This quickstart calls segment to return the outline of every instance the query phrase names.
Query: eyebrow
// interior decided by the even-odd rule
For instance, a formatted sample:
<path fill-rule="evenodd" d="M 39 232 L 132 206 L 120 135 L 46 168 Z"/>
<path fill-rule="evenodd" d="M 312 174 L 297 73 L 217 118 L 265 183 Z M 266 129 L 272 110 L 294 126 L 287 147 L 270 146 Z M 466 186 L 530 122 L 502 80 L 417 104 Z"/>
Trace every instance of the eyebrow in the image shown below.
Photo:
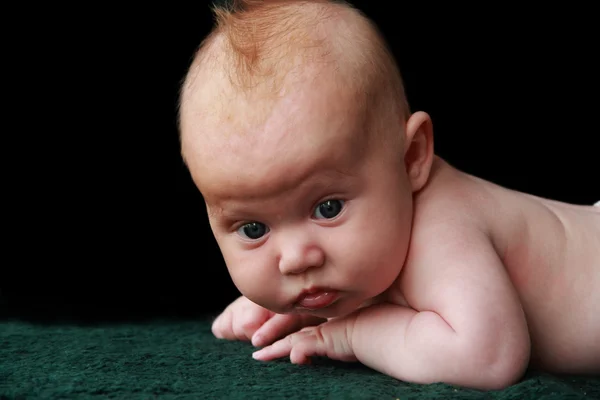
<path fill-rule="evenodd" d="M 335 169 L 326 169 L 328 170 L 318 172 L 317 174 L 313 174 L 308 178 L 296 183 L 291 189 L 285 189 L 272 196 L 278 196 L 280 192 L 293 190 L 297 189 L 301 186 L 306 186 L 301 189 L 301 194 L 320 192 L 324 192 L 330 190 L 330 188 L 342 185 L 341 181 L 345 187 L 355 186 L 347 183 L 358 177 L 350 173 Z M 212 218 L 237 219 L 239 215 L 247 213 L 243 210 L 252 208 L 244 202 L 244 198 L 234 200 L 234 205 L 229 207 L 223 207 L 218 202 L 207 208 L 208 215 Z M 224 202 L 227 203 L 226 199 Z"/>
<path fill-rule="evenodd" d="M 222 208 L 218 207 L 207 207 L 207 215 L 210 217 L 215 217 L 219 216 L 223 214 L 223 212 Z"/>

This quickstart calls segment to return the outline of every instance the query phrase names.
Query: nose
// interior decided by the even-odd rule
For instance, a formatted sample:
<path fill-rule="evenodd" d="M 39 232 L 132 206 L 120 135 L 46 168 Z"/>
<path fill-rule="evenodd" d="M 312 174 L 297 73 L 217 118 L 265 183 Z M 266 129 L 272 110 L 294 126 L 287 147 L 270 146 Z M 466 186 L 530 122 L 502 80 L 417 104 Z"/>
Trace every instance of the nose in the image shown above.
<path fill-rule="evenodd" d="M 289 236 L 282 240 L 280 248 L 279 268 L 282 275 L 299 274 L 311 268 L 317 268 L 322 266 L 325 261 L 325 254 L 321 247 L 305 234 L 294 239 Z"/>

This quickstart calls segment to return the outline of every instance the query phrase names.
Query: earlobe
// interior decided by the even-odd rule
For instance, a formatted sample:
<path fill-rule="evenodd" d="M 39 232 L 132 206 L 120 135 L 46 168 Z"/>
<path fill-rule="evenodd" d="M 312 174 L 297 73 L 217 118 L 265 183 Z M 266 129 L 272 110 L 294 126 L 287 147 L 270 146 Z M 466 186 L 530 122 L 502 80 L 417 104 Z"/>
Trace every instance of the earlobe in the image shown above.
<path fill-rule="evenodd" d="M 407 174 L 414 192 L 419 191 L 426 183 L 428 179 L 433 159 L 433 130 L 431 118 L 426 112 L 415 112 L 409 119 L 406 124 L 405 149 L 404 160 Z"/>

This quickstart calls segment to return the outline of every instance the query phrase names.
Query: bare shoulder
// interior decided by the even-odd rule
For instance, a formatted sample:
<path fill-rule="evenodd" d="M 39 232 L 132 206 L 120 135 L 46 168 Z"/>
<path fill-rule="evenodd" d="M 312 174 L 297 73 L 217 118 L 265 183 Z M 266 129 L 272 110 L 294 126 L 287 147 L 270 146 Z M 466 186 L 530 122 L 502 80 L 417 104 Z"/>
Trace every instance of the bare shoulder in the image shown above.
<path fill-rule="evenodd" d="M 400 285 L 407 300 L 414 308 L 426 308 L 437 307 L 442 303 L 448 304 L 446 296 L 454 295 L 461 292 L 466 295 L 470 289 L 472 296 L 490 296 L 477 288 L 497 286 L 504 296 L 514 297 L 515 295 L 503 265 L 503 256 L 495 240 L 495 228 L 487 210 L 492 206 L 493 196 L 488 195 L 479 185 L 438 158 L 432 170 L 431 181 L 424 191 L 415 197 L 415 213 L 410 246 Z M 473 288 L 464 286 L 472 284 Z"/>
<path fill-rule="evenodd" d="M 437 314 L 454 330 L 465 349 L 476 350 L 485 359 L 514 363 L 511 367 L 520 372 L 529 360 L 530 342 L 526 318 L 517 292 L 506 272 L 501 254 L 497 251 L 485 213 L 485 207 L 477 206 L 478 198 L 483 195 L 460 176 L 440 163 L 434 170 L 430 186 L 417 198 L 415 205 L 415 215 L 408 256 L 398 285 L 409 306 L 417 311 Z"/>
<path fill-rule="evenodd" d="M 565 204 L 513 191 L 456 170 L 441 160 L 436 160 L 430 182 L 416 198 L 413 230 L 407 259 L 397 287 L 404 296 L 409 306 L 419 311 L 434 310 L 451 322 L 469 318 L 473 326 L 492 326 L 508 335 L 520 331 L 521 342 L 531 339 L 534 364 L 547 370 L 573 372 L 599 369 L 597 355 L 600 351 L 596 338 L 600 327 L 597 307 L 600 297 L 600 207 Z M 566 347 L 556 343 L 570 343 Z M 523 330 L 529 327 L 529 335 Z"/>

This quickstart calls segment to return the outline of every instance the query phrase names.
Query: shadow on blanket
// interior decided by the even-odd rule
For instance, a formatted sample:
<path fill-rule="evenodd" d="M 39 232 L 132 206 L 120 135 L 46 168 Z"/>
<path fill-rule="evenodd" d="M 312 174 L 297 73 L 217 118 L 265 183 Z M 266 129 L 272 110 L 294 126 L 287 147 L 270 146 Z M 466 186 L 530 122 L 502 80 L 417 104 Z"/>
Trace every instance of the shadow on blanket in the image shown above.
<path fill-rule="evenodd" d="M 469 390 L 442 384 L 421 385 L 399 382 L 358 364 L 347 364 L 324 359 L 317 360 L 310 366 L 295 366 L 285 359 L 265 364 L 251 359 L 252 347 L 249 343 L 221 341 L 214 338 L 210 331 L 210 318 L 191 320 L 159 320 L 136 323 L 73 324 L 63 323 L 35 323 L 14 319 L 0 322 L 0 399 L 58 398 L 111 398 L 134 399 L 142 398 L 179 399 L 195 398 L 260 399 L 332 399 L 432 399 L 453 398 L 476 399 L 585 399 L 600 398 L 600 378 L 562 377 L 531 373 L 527 374 L 520 383 L 503 391 L 485 392 Z"/>

